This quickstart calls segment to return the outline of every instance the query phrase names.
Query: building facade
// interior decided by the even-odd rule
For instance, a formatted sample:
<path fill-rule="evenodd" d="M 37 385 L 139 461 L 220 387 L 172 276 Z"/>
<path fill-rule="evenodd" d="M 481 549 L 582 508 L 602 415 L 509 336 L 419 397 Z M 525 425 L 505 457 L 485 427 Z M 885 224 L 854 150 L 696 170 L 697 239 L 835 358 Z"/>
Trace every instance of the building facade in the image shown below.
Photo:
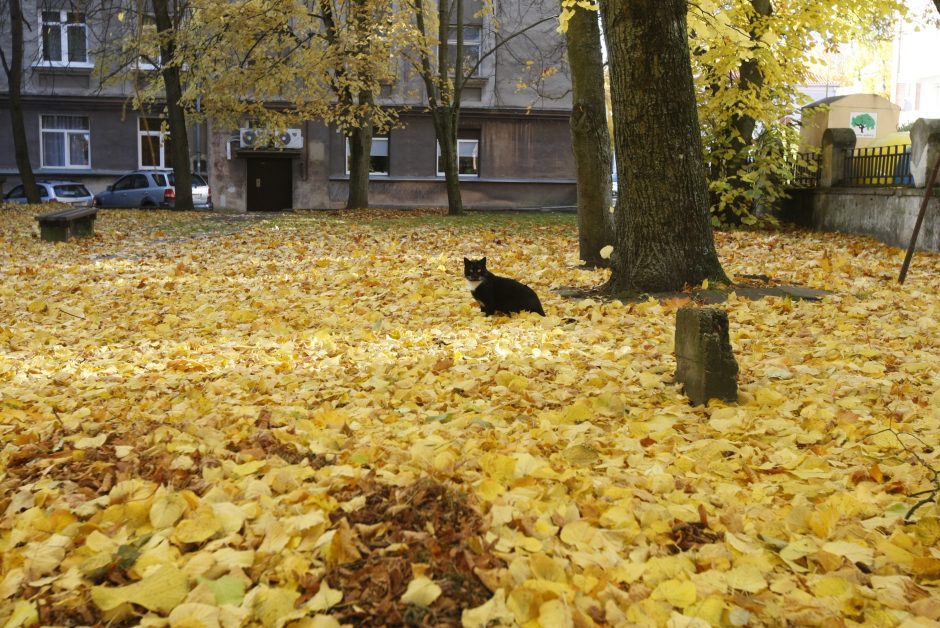
<path fill-rule="evenodd" d="M 468 0 L 464 25 L 465 53 L 482 61 L 463 92 L 458 144 L 464 205 L 469 208 L 571 207 L 576 203 L 573 156 L 568 125 L 571 105 L 562 38 L 551 19 L 528 29 L 556 7 L 509 0 L 487 16 Z M 158 111 L 137 111 L 131 106 L 136 86 L 128 82 L 101 82 L 101 64 L 96 65 L 96 43 L 113 39 L 114 15 L 86 15 L 71 9 L 71 3 L 52 0 L 25 1 L 24 11 L 38 27 L 26 31 L 24 110 L 32 166 L 38 179 L 69 179 L 83 182 L 93 192 L 101 191 L 119 175 L 135 169 L 172 167 L 169 138 Z M 285 134 L 284 148 L 274 150 L 254 147 L 249 121 L 231 129 L 210 123 L 190 126 L 189 141 L 193 169 L 208 177 L 216 207 L 239 211 L 340 208 L 345 204 L 348 181 L 346 137 L 334 127 L 312 119 Z M 378 103 L 398 110 L 399 125 L 373 139 L 370 202 L 375 207 L 440 207 L 448 204 L 431 117 L 424 109 L 424 86 L 404 57 L 398 63 L 398 81 L 383 87 Z M 5 74 L 0 76 L 0 176 L 7 191 L 18 181 L 10 128 L 10 106 Z M 0 42 L 9 53 L 9 25 L 1 23 Z M 525 30 L 525 36 L 504 42 L 513 29 Z"/>

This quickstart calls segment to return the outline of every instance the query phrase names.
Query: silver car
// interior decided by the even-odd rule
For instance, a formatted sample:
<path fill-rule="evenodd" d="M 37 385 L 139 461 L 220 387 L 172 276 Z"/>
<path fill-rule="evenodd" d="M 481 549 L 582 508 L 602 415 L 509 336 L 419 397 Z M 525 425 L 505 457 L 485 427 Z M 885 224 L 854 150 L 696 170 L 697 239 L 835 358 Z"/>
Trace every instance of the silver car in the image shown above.
<path fill-rule="evenodd" d="M 121 207 L 125 208 L 148 207 L 173 208 L 176 200 L 175 177 L 172 170 L 138 170 L 120 177 L 116 182 L 94 197 L 94 206 L 99 207 Z M 192 173 L 192 193 L 194 208 L 201 209 L 212 209 L 211 190 L 207 182 L 200 175 Z"/>
<path fill-rule="evenodd" d="M 73 205 L 90 205 L 93 199 L 92 195 L 83 184 L 67 180 L 40 180 L 35 183 L 39 190 L 41 203 L 61 203 Z M 21 184 L 14 187 L 4 198 L 4 202 L 15 203 L 27 203 L 25 187 Z"/>

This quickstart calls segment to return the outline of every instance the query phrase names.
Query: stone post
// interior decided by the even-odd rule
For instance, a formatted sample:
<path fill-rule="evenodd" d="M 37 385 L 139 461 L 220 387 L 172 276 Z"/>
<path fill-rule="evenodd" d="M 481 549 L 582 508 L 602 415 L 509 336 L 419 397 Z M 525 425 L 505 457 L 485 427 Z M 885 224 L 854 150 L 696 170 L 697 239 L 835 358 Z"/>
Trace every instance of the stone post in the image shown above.
<path fill-rule="evenodd" d="M 678 310 L 675 337 L 675 349 L 677 365 L 676 380 L 684 386 L 684 391 L 692 405 L 707 404 L 708 400 L 714 398 L 732 402 L 737 400 L 737 380 L 738 366 L 731 348 L 727 313 L 715 308 L 683 307 Z"/>
<path fill-rule="evenodd" d="M 940 156 L 940 119 L 927 119 L 921 118 L 916 121 L 911 130 L 911 157 L 910 166 L 915 188 L 922 188 L 926 187 L 931 168 Z"/>
<path fill-rule="evenodd" d="M 847 128 L 830 128 L 823 133 L 822 144 L 819 187 L 837 187 L 844 184 L 846 155 L 855 149 L 856 137 L 854 130 Z"/>

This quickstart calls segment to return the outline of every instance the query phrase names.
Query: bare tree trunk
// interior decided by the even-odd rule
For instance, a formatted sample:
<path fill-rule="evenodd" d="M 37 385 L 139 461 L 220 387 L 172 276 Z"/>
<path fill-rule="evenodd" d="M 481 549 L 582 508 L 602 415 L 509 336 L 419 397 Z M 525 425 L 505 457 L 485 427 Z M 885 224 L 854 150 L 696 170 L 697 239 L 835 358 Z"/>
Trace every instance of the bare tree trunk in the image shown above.
<path fill-rule="evenodd" d="M 164 83 L 169 129 L 172 142 L 171 146 L 175 179 L 176 200 L 175 209 L 193 209 L 191 169 L 185 111 L 182 105 L 182 90 L 180 69 L 175 62 L 175 34 L 176 30 L 173 19 L 181 20 L 178 7 L 171 18 L 169 7 L 169 0 L 152 0 L 157 30 L 160 41 L 160 50 L 162 63 L 161 72 Z"/>
<path fill-rule="evenodd" d="M 600 250 L 612 242 L 612 222 L 609 210 L 612 202 L 611 140 L 607 124 L 606 103 L 598 15 L 595 11 L 576 8 L 566 30 L 567 50 L 572 80 L 572 111 L 570 123 L 577 181 L 577 210 L 580 259 L 588 266 L 605 267 L 610 265 L 609 261 L 601 257 Z"/>
<path fill-rule="evenodd" d="M 372 122 L 372 112 L 375 102 L 372 92 L 367 90 L 358 91 L 358 99 L 359 110 L 363 112 L 358 118 L 356 127 L 351 130 L 350 141 L 351 158 L 349 186 L 346 209 L 369 207 L 369 177 L 371 169 L 371 148 L 374 129 Z M 357 0 L 351 4 L 350 13 L 351 27 L 361 33 L 367 32 L 371 18 L 368 11 L 368 3 L 363 0 Z M 342 91 L 350 106 L 353 99 L 350 89 L 347 85 Z M 367 38 L 361 36 L 363 42 L 360 46 L 360 54 L 367 54 Z M 331 34 L 335 31 L 335 25 L 330 22 Z"/>
<path fill-rule="evenodd" d="M 373 115 L 375 100 L 372 91 L 363 90 L 354 95 L 353 89 L 347 80 L 347 69 L 341 66 L 336 69 L 332 85 L 333 90 L 344 109 L 351 110 L 358 104 L 356 118 L 340 126 L 347 137 L 350 147 L 349 177 L 346 209 L 369 208 L 369 177 L 371 169 L 371 152 L 372 136 L 374 132 Z M 370 15 L 368 1 L 356 0 L 350 6 L 347 27 L 361 33 L 368 32 L 374 16 Z M 326 27 L 326 40 L 332 46 L 338 45 L 340 41 L 339 25 L 330 0 L 326 0 L 319 3 L 323 21 Z M 358 49 L 360 54 L 368 54 L 368 37 L 363 37 Z"/>
<path fill-rule="evenodd" d="M 460 215 L 464 213 L 459 175 L 459 162 L 457 154 L 456 127 L 452 124 L 447 124 L 452 130 L 441 136 L 441 150 L 448 204 L 448 215 Z"/>
<path fill-rule="evenodd" d="M 369 120 L 361 120 L 360 126 L 352 128 L 349 135 L 350 149 L 350 168 L 349 185 L 346 209 L 369 208 L 369 176 L 371 169 L 371 151 L 373 127 Z M 371 107 L 372 95 L 368 94 L 367 98 Z M 360 98 L 364 98 L 361 93 Z"/>
<path fill-rule="evenodd" d="M 440 146 L 448 203 L 448 215 L 458 215 L 463 213 L 459 173 L 459 159 L 457 153 L 457 144 L 462 92 L 466 78 L 473 75 L 484 59 L 494 54 L 497 49 L 541 24 L 556 20 L 557 16 L 544 17 L 501 39 L 490 49 L 483 53 L 473 66 L 464 68 L 464 13 L 463 0 L 440 0 L 438 4 L 437 58 L 434 64 L 430 51 L 422 47 L 416 64 L 418 73 L 425 86 L 429 112 L 432 117 L 437 140 Z M 431 39 L 431 23 L 426 19 L 424 0 L 411 0 L 410 5 L 414 12 L 417 29 L 423 39 Z M 456 29 L 456 56 L 451 65 L 448 60 L 448 42 L 451 25 Z"/>
<path fill-rule="evenodd" d="M 30 160 L 23 111 L 22 96 L 24 41 L 22 4 L 20 0 L 9 0 L 10 8 L 11 42 L 11 56 L 9 65 L 1 47 L 0 56 L 8 80 L 12 137 L 14 145 L 15 159 L 20 177 L 29 203 L 40 203 L 40 197 Z"/>
<path fill-rule="evenodd" d="M 687 37 L 687 0 L 605 0 L 601 5 L 610 64 L 613 117 L 621 123 L 615 125 L 616 152 L 621 192 L 618 199 L 612 275 L 606 288 L 610 293 L 674 291 L 699 284 L 706 279 L 727 281 L 716 252 L 709 213 L 707 187 Z"/>
<path fill-rule="evenodd" d="M 446 109 L 432 114 L 434 120 L 434 124 L 440 147 L 442 167 L 445 179 L 445 185 L 448 201 L 448 215 L 460 215 L 464 213 L 463 209 L 459 175 L 459 161 L 457 153 L 457 125 L 455 121 L 456 115 Z"/>
<path fill-rule="evenodd" d="M 440 121 L 434 125 L 439 128 L 438 141 L 440 145 L 448 204 L 448 215 L 459 215 L 463 213 L 462 198 L 459 177 L 459 160 L 457 152 L 457 136 L 459 125 L 460 101 L 463 84 L 463 30 L 464 20 L 462 0 L 454 0 L 454 14 L 457 37 L 456 53 L 453 62 L 452 88 L 447 88 L 450 70 L 448 59 L 448 42 L 450 30 L 450 3 L 446 0 L 439 0 L 439 47 L 438 79 L 441 86 L 441 108 L 437 115 Z"/>
<path fill-rule="evenodd" d="M 448 38 L 450 18 L 449 4 L 447 0 L 440 0 L 438 11 L 438 34 L 437 67 L 435 68 L 428 51 L 421 51 L 418 73 L 425 86 L 428 102 L 428 111 L 431 116 L 437 141 L 441 151 L 441 158 L 445 179 L 445 186 L 448 199 L 448 215 L 461 215 L 463 210 L 459 181 L 459 167 L 456 151 L 459 114 L 460 84 L 455 75 L 452 88 L 449 79 L 448 52 L 446 43 Z M 423 0 L 416 0 L 413 5 L 418 31 L 425 36 L 429 35 L 429 24 L 425 17 Z M 458 24 L 462 27 L 462 16 L 458 10 Z"/>

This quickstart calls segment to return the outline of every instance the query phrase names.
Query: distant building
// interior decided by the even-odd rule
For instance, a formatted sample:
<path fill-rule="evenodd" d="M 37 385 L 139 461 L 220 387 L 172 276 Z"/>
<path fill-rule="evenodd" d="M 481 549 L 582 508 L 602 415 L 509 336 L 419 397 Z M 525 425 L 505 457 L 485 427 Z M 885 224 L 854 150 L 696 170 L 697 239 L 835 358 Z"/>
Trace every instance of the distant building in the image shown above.
<path fill-rule="evenodd" d="M 856 147 L 863 148 L 875 140 L 895 132 L 898 125 L 899 107 L 883 97 L 873 94 L 850 94 L 822 99 L 809 104 L 802 108 L 800 146 L 801 151 L 821 147 L 823 133 L 830 128 L 852 128 L 856 134 Z M 819 109 L 814 113 L 807 116 L 807 109 Z"/>
<path fill-rule="evenodd" d="M 26 0 L 24 10 L 40 28 L 26 30 L 26 75 L 23 98 L 32 166 L 38 178 L 66 178 L 80 181 L 96 193 L 121 174 L 134 169 L 172 167 L 169 136 L 161 130 L 160 111 L 142 112 L 129 108 L 134 86 L 126 83 L 102 86 L 97 79 L 94 42 L 101 40 L 99 21 L 110 16 L 87 17 L 64 1 Z M 570 143 L 570 81 L 563 66 L 539 93 L 517 86 L 528 79 L 526 59 L 551 53 L 562 62 L 564 41 L 549 21 L 518 44 L 540 47 L 537 51 L 499 49 L 483 63 L 464 91 L 458 137 L 463 199 L 466 207 L 501 208 L 572 206 L 576 203 L 574 159 Z M 191 126 L 189 139 L 193 169 L 208 176 L 216 206 L 243 211 L 342 207 L 345 201 L 348 180 L 346 139 L 339 131 L 314 119 L 287 133 L 284 151 L 254 147 L 248 121 L 236 128 L 219 128 L 211 124 Z M 446 195 L 431 118 L 423 109 L 423 86 L 401 62 L 399 82 L 383 89 L 379 103 L 399 109 L 403 126 L 373 140 L 370 200 L 376 206 L 415 207 L 446 206 Z M 0 179 L 6 178 L 5 190 L 18 181 L 10 129 L 8 88 L 5 75 L 0 72 Z M 469 17 L 465 26 L 465 53 L 482 56 L 496 44 L 490 17 Z M 534 22 L 533 16 L 520 15 L 541 5 L 519 1 L 511 13 L 498 16 L 503 32 L 511 32 L 513 18 Z M 466 15 L 475 15 L 482 4 L 466 0 Z M 0 43 L 9 51 L 10 35 L 5 28 Z"/>
<path fill-rule="evenodd" d="M 911 0 L 908 4 L 908 21 L 899 23 L 892 39 L 885 45 L 872 46 L 853 42 L 843 45 L 836 51 L 828 51 L 823 54 L 825 60 L 817 69 L 817 75 L 809 77 L 809 81 L 798 88 L 809 103 L 837 96 L 877 92 L 899 106 L 899 124 L 909 124 L 919 118 L 940 118 L 940 66 L 936 63 L 940 56 L 940 30 L 936 26 L 939 16 L 932 0 Z"/>
<path fill-rule="evenodd" d="M 813 83 L 801 85 L 798 88 L 801 94 L 805 96 L 808 102 L 812 102 L 817 101 L 835 96 L 839 94 L 839 85 L 835 83 Z"/>
<path fill-rule="evenodd" d="M 905 23 L 901 25 L 893 45 L 893 62 L 896 72 L 893 99 L 901 108 L 900 119 L 902 124 L 910 123 L 919 118 L 927 118 L 940 119 L 940 66 L 937 61 L 940 57 L 940 30 L 930 23 L 924 24 Z M 925 0 L 918 0 L 911 3 L 913 12 L 925 12 L 929 15 L 937 15 L 932 2 Z"/>

